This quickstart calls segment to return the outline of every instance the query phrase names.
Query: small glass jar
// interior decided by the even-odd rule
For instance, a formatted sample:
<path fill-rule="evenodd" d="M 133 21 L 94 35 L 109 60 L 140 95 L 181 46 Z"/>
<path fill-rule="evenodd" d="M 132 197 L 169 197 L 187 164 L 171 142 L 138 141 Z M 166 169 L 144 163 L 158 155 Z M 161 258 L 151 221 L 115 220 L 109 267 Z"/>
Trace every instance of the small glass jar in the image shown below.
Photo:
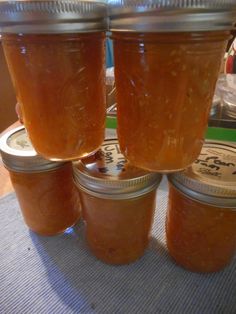
<path fill-rule="evenodd" d="M 59 0 L 52 0 L 26 1 L 19 0 L 7 2 L 0 2 L 0 24 L 2 36 L 2 42 L 12 79 L 14 83 L 18 101 L 21 106 L 24 123 L 35 150 L 41 155 L 48 159 L 56 161 L 77 159 L 86 156 L 98 149 L 104 140 L 105 120 L 105 48 L 106 8 L 104 4 L 89 1 Z"/>
<path fill-rule="evenodd" d="M 114 44 L 115 80 L 116 84 L 118 135 L 121 150 L 127 159 L 134 165 L 151 171 L 170 172 L 183 169 L 190 165 L 198 156 L 202 147 L 216 82 L 234 18 L 235 3 L 215 0 L 197 1 L 138 1 L 129 0 L 125 1 L 110 0 L 110 27 Z"/>
<path fill-rule="evenodd" d="M 9 170 L 11 181 L 14 188 L 21 208 L 22 214 L 26 224 L 30 229 L 39 234 L 49 236 L 59 234 L 76 223 L 79 219 L 81 214 L 81 209 L 78 191 L 76 189 L 73 182 L 72 169 L 72 164 L 69 162 L 63 163 L 53 162 L 46 160 L 37 154 L 33 148 L 23 127 L 19 127 L 5 134 L 0 141 L 0 150 L 5 167 Z"/>
<path fill-rule="evenodd" d="M 193 165 L 182 172 L 177 173 L 169 176 L 169 199 L 166 223 L 166 232 L 167 246 L 170 254 L 176 262 L 178 264 L 191 271 L 198 272 L 214 272 L 219 271 L 229 264 L 236 252 L 236 146 L 221 142 L 207 142 L 204 145 L 200 155 Z"/>
<path fill-rule="evenodd" d="M 213 98 L 212 105 L 210 111 L 210 113 L 209 118 L 213 118 L 217 117 L 217 116 L 219 113 L 221 105 L 221 97 L 215 93 Z"/>
<path fill-rule="evenodd" d="M 156 190 L 161 179 L 159 174 L 151 173 L 134 167 L 129 163 L 127 163 L 120 151 L 117 139 L 110 139 L 105 141 L 100 150 L 92 156 L 74 163 L 74 174 L 75 182 L 80 192 L 82 207 L 82 214 L 86 224 L 86 237 L 89 248 L 97 258 L 108 264 L 127 264 L 136 260 L 142 256 L 149 243 L 149 239 L 155 208 Z"/>
<path fill-rule="evenodd" d="M 236 118 L 236 74 L 227 74 L 225 75 L 221 75 L 217 83 L 217 91 L 220 96 L 221 96 L 222 104 L 222 111 L 225 119 L 231 120 L 235 120 Z"/>

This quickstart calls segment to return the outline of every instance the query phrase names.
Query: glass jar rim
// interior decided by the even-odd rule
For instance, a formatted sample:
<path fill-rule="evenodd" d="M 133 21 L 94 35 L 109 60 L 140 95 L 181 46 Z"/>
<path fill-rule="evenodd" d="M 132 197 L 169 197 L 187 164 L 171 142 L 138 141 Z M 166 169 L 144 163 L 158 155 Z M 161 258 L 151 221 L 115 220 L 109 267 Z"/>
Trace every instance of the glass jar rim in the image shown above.
<path fill-rule="evenodd" d="M 99 151 L 92 155 L 79 161 L 73 163 L 73 170 L 75 182 L 87 190 L 91 191 L 91 193 L 95 193 L 103 195 L 109 195 L 112 197 L 122 198 L 122 195 L 126 195 L 130 194 L 138 196 L 153 188 L 153 186 L 157 187 L 161 180 L 162 176 L 157 173 L 149 172 L 145 170 L 137 168 L 126 162 L 126 161 L 123 155 L 120 151 L 118 143 L 118 139 L 106 139 L 102 145 Z"/>
<path fill-rule="evenodd" d="M 0 2 L 0 29 L 2 33 L 61 33 L 86 32 L 103 31 L 107 29 L 107 5 L 104 3 L 86 0 L 87 1 L 75 0 L 23 0 L 5 1 L 6 0 Z"/>
<path fill-rule="evenodd" d="M 236 207 L 236 155 L 236 144 L 223 142 L 211 141 L 207 141 L 203 146 L 202 150 L 197 160 L 189 167 L 183 171 L 168 175 L 169 181 L 178 189 L 191 198 L 214 206 L 229 207 Z"/>
<path fill-rule="evenodd" d="M 155 32 L 181 32 L 185 31 L 189 32 L 194 31 L 206 31 L 229 30 L 233 28 L 233 24 L 236 19 L 236 4 L 234 0 L 191 0 L 187 1 L 181 0 L 153 0 L 149 1 L 145 0 L 108 0 L 109 29 L 112 31 Z"/>
<path fill-rule="evenodd" d="M 0 151 L 2 158 L 3 163 L 6 168 L 11 171 L 24 173 L 41 172 L 47 171 L 54 170 L 63 166 L 66 162 L 56 162 L 48 160 L 39 155 L 34 149 L 27 135 L 26 130 L 24 126 L 20 126 L 11 130 L 3 135 L 0 139 Z"/>
<path fill-rule="evenodd" d="M 134 192 L 124 193 L 115 194 L 103 193 L 96 192 L 83 186 L 77 181 L 75 177 L 74 178 L 75 185 L 79 188 L 79 190 L 84 192 L 94 197 L 100 198 L 103 199 L 117 200 L 132 199 L 138 198 L 143 196 L 157 189 L 159 185 L 159 182 L 156 182 L 149 186 L 140 190 Z"/>

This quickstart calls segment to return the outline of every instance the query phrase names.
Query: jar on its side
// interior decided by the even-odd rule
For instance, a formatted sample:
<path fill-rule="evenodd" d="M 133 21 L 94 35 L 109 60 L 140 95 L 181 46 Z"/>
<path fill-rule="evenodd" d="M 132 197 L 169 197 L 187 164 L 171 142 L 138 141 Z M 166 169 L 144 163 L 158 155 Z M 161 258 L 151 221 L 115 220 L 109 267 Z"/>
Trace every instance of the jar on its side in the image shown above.
<path fill-rule="evenodd" d="M 81 214 L 79 195 L 73 183 L 72 167 L 72 163 L 61 163 L 51 162 L 44 159 L 35 152 L 26 134 L 24 127 L 20 127 L 7 133 L 1 138 L 0 149 L 4 165 L 9 171 L 11 181 L 16 193 L 17 198 L 19 202 L 24 220 L 27 226 L 33 231 L 41 235 L 49 236 L 59 234 L 76 223 L 79 219 Z"/>
<path fill-rule="evenodd" d="M 106 4 L 89 1 L 59 0 L 51 0 L 27 1 L 17 0 L 0 2 L 0 24 L 2 36 L 2 43 L 12 79 L 16 90 L 17 98 L 22 110 L 23 119 L 31 141 L 36 151 L 46 158 L 54 161 L 78 159 L 88 155 L 97 150 L 104 140 L 105 122 L 105 41 L 106 19 Z"/>
<path fill-rule="evenodd" d="M 204 145 L 200 155 L 193 165 L 184 171 L 169 176 L 169 196 L 168 209 L 166 223 L 166 232 L 167 246 L 170 254 L 176 263 L 191 271 L 198 272 L 214 272 L 219 271 L 228 265 L 234 257 L 236 250 L 236 186 L 235 182 L 236 166 L 236 146 L 223 143 L 208 142 Z"/>
<path fill-rule="evenodd" d="M 156 1 L 110 0 L 110 28 L 114 45 L 115 80 L 116 86 L 118 136 L 121 149 L 127 159 L 134 165 L 150 171 L 171 172 L 181 170 L 192 164 L 199 154 L 202 147 L 216 82 L 219 73 L 220 67 L 235 16 L 235 3 L 222 1 Z"/>
<path fill-rule="evenodd" d="M 149 243 L 149 238 L 155 210 L 156 190 L 161 179 L 160 174 L 149 173 L 132 166 L 126 161 L 120 151 L 117 139 L 115 140 L 110 139 L 105 141 L 100 150 L 94 155 L 88 158 L 82 160 L 74 164 L 74 175 L 76 184 L 79 189 L 81 200 L 83 217 L 86 223 L 86 237 L 89 248 L 97 258 L 108 264 L 127 264 L 136 260 L 142 256 Z"/>

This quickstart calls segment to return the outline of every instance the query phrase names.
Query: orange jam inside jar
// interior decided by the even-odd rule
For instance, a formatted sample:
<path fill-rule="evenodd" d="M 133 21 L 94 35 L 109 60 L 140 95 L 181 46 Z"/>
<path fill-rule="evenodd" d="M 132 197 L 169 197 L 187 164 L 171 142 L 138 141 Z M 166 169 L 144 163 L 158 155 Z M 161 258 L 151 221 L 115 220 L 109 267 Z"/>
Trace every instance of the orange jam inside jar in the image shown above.
<path fill-rule="evenodd" d="M 151 171 L 170 172 L 186 168 L 196 159 L 200 152 L 202 147 L 216 82 L 225 50 L 233 20 L 231 15 L 230 8 L 224 10 L 216 17 L 213 7 L 207 9 L 207 3 L 203 8 L 191 7 L 191 1 L 183 11 L 180 4 L 184 1 L 176 1 L 173 8 L 173 1 L 158 1 L 161 8 L 157 7 L 157 2 L 142 2 L 143 6 L 131 0 L 127 0 L 125 5 L 117 5 L 117 0 L 110 8 L 110 27 L 114 44 L 115 74 L 117 101 L 118 136 L 121 150 L 127 159 L 134 165 Z M 224 25 L 220 23 L 221 19 L 227 21 Z M 206 16 L 211 17 L 206 22 Z"/>
<path fill-rule="evenodd" d="M 142 256 L 149 243 L 149 238 L 155 210 L 156 189 L 161 179 L 159 174 L 150 173 L 132 166 L 124 158 L 120 151 L 117 138 L 114 140 L 110 139 L 105 141 L 100 150 L 92 156 L 74 163 L 74 175 L 76 184 L 79 188 L 81 200 L 83 217 L 86 223 L 86 237 L 88 245 L 94 255 L 99 259 L 108 264 L 127 264 L 136 260 Z"/>
<path fill-rule="evenodd" d="M 40 7 L 31 0 L 30 3 L 18 1 L 8 4 L 9 8 L 14 9 L 18 2 L 23 6 L 18 8 L 20 27 L 16 21 L 11 21 L 11 15 L 4 15 L 8 22 L 8 26 L 2 28 L 2 42 L 5 54 L 18 99 L 21 106 L 25 126 L 29 134 L 30 139 L 36 151 L 45 158 L 56 161 L 77 159 L 88 155 L 97 150 L 104 140 L 105 118 L 105 70 L 104 66 L 105 58 L 105 25 L 106 5 L 84 1 L 74 1 L 70 0 L 60 6 L 61 2 L 48 0 L 46 8 L 42 3 Z M 26 12 L 29 4 L 32 15 Z M 64 11 L 62 5 L 66 6 Z"/>
<path fill-rule="evenodd" d="M 236 165 L 236 147 L 228 144 L 210 142 L 205 144 L 199 157 L 192 166 L 188 168 L 183 172 L 173 174 L 169 176 L 169 199 L 166 223 L 166 232 L 167 246 L 170 254 L 176 263 L 191 271 L 198 272 L 214 272 L 219 271 L 228 265 L 235 255 L 236 249 L 236 187 L 235 183 Z"/>
<path fill-rule="evenodd" d="M 39 234 L 49 236 L 61 233 L 69 227 L 73 225 L 79 220 L 81 215 L 79 193 L 74 185 L 72 172 L 72 164 L 68 162 L 66 163 L 52 162 L 44 159 L 35 152 L 26 134 L 24 127 L 20 127 L 9 132 L 1 138 L 0 150 L 4 164 L 9 171 L 11 181 L 16 193 L 24 220 L 26 224 L 30 229 Z"/>

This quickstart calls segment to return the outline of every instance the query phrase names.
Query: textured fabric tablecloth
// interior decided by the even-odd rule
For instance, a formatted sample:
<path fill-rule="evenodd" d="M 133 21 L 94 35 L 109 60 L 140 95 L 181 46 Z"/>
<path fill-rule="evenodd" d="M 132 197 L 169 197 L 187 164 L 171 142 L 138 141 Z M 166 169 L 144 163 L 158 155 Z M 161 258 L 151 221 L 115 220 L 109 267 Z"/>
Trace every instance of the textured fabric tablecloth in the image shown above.
<path fill-rule="evenodd" d="M 236 313 L 236 260 L 222 272 L 215 274 L 202 275 L 189 272 L 175 265 L 168 255 L 165 245 L 164 223 L 167 199 L 166 182 L 161 184 L 158 194 L 157 207 L 150 245 L 146 253 L 139 261 L 127 266 L 110 266 L 104 264 L 91 255 L 86 246 L 84 239 L 84 229 L 81 223 L 60 236 L 52 237 L 41 237 L 28 230 L 22 220 L 19 207 L 13 193 L 0 200 L 0 313 L 14 314 L 61 313 L 161 313 L 202 314 L 207 313 L 218 314 L 224 314 Z"/>

